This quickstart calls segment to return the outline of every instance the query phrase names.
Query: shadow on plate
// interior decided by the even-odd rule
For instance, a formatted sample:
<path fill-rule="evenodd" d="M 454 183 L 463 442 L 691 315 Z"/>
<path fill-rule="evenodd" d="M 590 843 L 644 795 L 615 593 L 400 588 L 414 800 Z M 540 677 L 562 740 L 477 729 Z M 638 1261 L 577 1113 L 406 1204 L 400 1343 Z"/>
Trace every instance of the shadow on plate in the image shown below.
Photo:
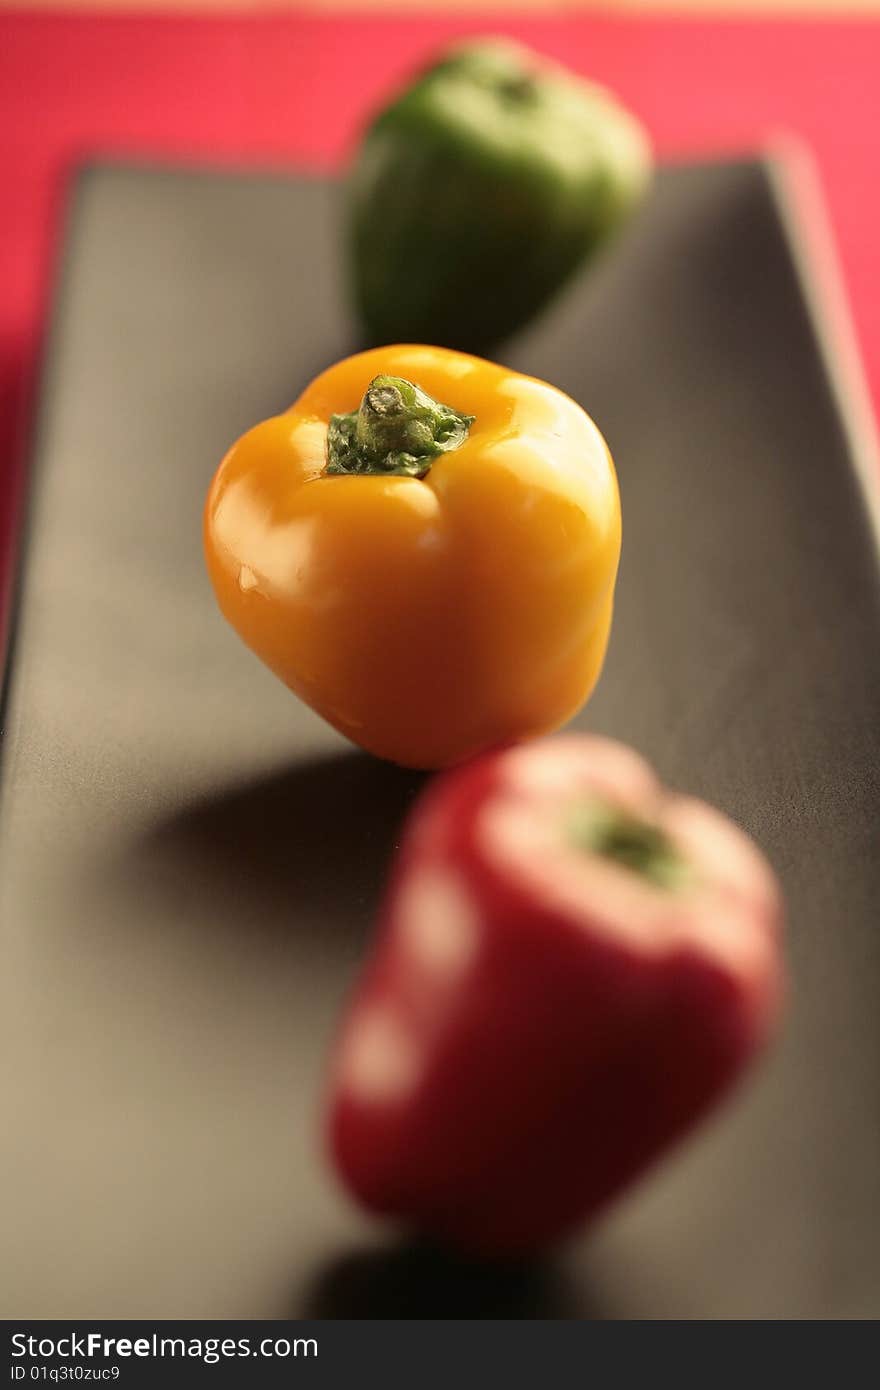
<path fill-rule="evenodd" d="M 552 1261 L 492 1263 L 470 1261 L 423 1243 L 407 1243 L 385 1249 L 356 1251 L 337 1258 L 325 1267 L 309 1291 L 305 1307 L 295 1316 L 319 1319 L 465 1318 L 470 1319 L 581 1319 L 601 1316 L 592 1312 L 582 1289 L 575 1295 L 564 1267 Z"/>
<path fill-rule="evenodd" d="M 187 900 L 210 906 L 217 919 L 244 922 L 265 931 L 325 933 L 327 926 L 338 926 L 348 935 L 368 929 L 404 816 L 425 778 L 358 753 L 342 754 L 298 764 L 214 793 L 182 809 L 154 827 L 137 846 L 137 858 L 150 867 L 152 889 L 162 879 L 169 893 L 178 894 L 177 915 L 185 916 Z"/>

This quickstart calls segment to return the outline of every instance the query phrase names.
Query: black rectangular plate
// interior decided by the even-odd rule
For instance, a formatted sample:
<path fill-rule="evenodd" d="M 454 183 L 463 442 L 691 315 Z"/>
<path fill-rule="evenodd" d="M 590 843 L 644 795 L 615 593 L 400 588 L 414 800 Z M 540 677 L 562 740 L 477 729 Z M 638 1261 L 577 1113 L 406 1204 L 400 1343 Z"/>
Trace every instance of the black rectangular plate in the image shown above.
<path fill-rule="evenodd" d="M 248 425 L 289 403 L 313 374 L 353 347 L 338 288 L 337 191 L 321 181 L 96 167 L 77 185 L 39 412 L 29 536 L 7 710 L 0 807 L 1 986 L 6 1065 L 3 1307 L 6 1317 L 542 1316 L 547 1317 L 860 1317 L 880 1314 L 880 789 L 880 609 L 876 541 L 770 170 L 754 163 L 664 171 L 648 209 L 617 250 L 507 355 L 512 365 L 556 382 L 587 406 L 609 438 L 623 485 L 625 539 L 616 622 L 606 673 L 579 724 L 635 743 L 672 782 L 718 802 L 760 840 L 783 877 L 788 899 L 791 994 L 786 1027 L 768 1062 L 711 1122 L 578 1243 L 533 1269 L 474 1271 L 402 1244 L 349 1207 L 322 1160 L 317 1132 L 322 1065 L 337 1012 L 364 949 L 389 847 L 420 779 L 356 754 L 264 671 L 219 619 L 202 569 L 199 516 L 210 475 L 227 445 Z"/>

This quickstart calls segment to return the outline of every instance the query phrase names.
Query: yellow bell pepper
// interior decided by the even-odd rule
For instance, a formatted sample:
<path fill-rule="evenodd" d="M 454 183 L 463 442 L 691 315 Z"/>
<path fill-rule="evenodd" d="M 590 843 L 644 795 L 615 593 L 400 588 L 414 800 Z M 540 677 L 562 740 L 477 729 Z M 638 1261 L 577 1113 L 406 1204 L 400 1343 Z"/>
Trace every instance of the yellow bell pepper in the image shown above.
<path fill-rule="evenodd" d="M 493 746 L 546 733 L 569 719 L 591 693 L 600 672 L 609 633 L 621 535 L 619 498 L 614 466 L 600 431 L 577 404 L 554 387 L 474 357 L 429 346 L 393 346 L 353 355 L 320 375 L 289 410 L 254 427 L 235 444 L 218 467 L 206 502 L 204 534 L 208 569 L 221 610 L 249 647 L 300 697 L 351 740 L 379 756 L 410 767 L 439 769 Z"/>

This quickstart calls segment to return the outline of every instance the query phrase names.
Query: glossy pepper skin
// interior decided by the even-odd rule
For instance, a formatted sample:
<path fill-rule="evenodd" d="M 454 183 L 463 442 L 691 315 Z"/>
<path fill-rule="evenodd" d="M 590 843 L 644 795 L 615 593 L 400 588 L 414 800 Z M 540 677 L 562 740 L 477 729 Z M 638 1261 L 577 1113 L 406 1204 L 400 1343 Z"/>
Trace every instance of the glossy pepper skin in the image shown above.
<path fill-rule="evenodd" d="M 366 1206 L 468 1251 L 492 1255 L 522 1254 L 558 1241 L 598 1210 L 714 1104 L 764 1042 L 776 1015 L 781 995 L 780 900 L 773 874 L 741 830 L 703 803 L 664 791 L 646 762 L 624 746 L 595 737 L 564 736 L 492 755 L 436 779 L 412 814 L 390 879 L 375 950 L 357 986 L 335 1050 L 330 1075 L 329 1141 L 346 1187 Z"/>
<path fill-rule="evenodd" d="M 652 164 L 649 143 L 641 125 L 610 93 L 510 41 L 481 40 L 456 47 L 410 85 L 376 116 L 364 136 L 350 176 L 347 232 L 351 286 L 356 308 L 371 343 L 425 340 L 488 354 L 502 339 L 524 325 L 625 222 L 648 186 Z"/>
<path fill-rule="evenodd" d="M 620 508 L 614 466 L 598 429 L 579 406 L 553 387 L 478 359 L 430 346 L 399 346 L 350 357 L 317 378 L 288 412 L 256 426 L 233 446 L 214 477 L 204 513 L 207 564 L 221 610 L 243 639 L 297 694 L 351 740 L 380 757 L 417 768 L 440 768 L 503 742 L 523 739 L 561 726 L 588 697 L 599 675 L 608 636 L 620 544 Z M 359 456 L 361 427 L 370 447 Z"/>

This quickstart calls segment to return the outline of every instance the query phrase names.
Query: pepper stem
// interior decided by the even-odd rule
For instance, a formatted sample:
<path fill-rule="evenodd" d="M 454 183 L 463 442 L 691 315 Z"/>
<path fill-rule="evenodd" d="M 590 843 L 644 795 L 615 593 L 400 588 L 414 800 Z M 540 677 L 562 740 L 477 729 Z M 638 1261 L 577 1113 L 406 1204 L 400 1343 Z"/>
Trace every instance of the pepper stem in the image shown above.
<path fill-rule="evenodd" d="M 328 474 L 400 474 L 415 477 L 424 477 L 436 456 L 462 445 L 475 418 L 464 415 L 432 398 L 414 383 L 392 375 L 378 375 L 370 383 L 356 412 L 331 415 L 328 430 Z"/>
<path fill-rule="evenodd" d="M 596 799 L 580 802 L 570 815 L 566 825 L 568 839 L 576 848 L 608 859 L 664 889 L 675 891 L 685 888 L 693 879 L 693 869 L 670 839 L 657 825 L 632 815 L 618 807 Z"/>

